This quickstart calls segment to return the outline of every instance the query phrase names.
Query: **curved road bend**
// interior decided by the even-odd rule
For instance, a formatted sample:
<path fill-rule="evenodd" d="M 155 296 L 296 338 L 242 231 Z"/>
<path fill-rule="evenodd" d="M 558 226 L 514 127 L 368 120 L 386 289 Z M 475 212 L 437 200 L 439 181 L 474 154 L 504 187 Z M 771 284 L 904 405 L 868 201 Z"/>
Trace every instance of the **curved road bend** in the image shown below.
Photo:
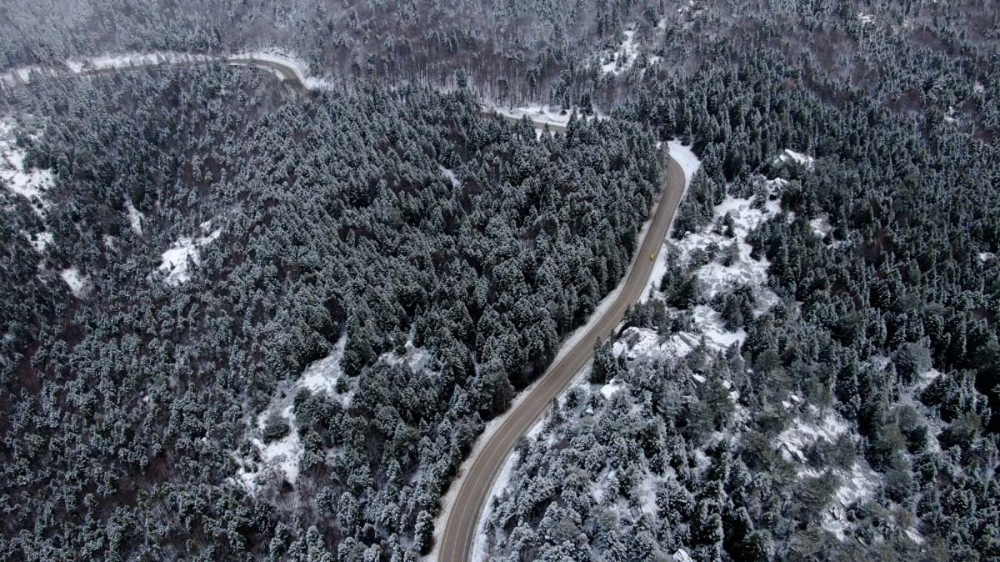
<path fill-rule="evenodd" d="M 637 302 L 647 287 L 655 261 L 649 258 L 650 254 L 658 253 L 684 191 L 685 180 L 683 172 L 675 159 L 669 158 L 660 199 L 653 211 L 652 222 L 628 271 L 624 288 L 607 311 L 563 357 L 549 368 L 526 397 L 507 413 L 507 417 L 484 445 L 466 473 L 454 484 L 460 486 L 452 508 L 444 525 L 439 554 L 438 562 L 469 562 L 478 524 L 494 483 L 506 460 L 513 451 L 519 438 L 527 433 L 541 418 L 553 399 L 567 389 L 577 373 L 591 361 L 595 344 L 598 339 L 608 339 L 622 320 L 628 306 Z"/>
<path fill-rule="evenodd" d="M 498 474 L 521 436 L 525 435 L 542 416 L 553 399 L 565 391 L 576 375 L 591 361 L 594 347 L 598 339 L 608 339 L 623 319 L 627 307 L 637 302 L 647 287 L 655 262 L 648 257 L 658 253 L 684 191 L 685 183 L 684 174 L 677 162 L 669 156 L 659 201 L 654 207 L 652 221 L 629 268 L 624 288 L 605 313 L 563 357 L 546 371 L 527 396 L 511 410 L 498 428 L 488 439 L 466 473 L 458 479 L 459 490 L 445 524 L 440 547 L 439 562 L 469 562 L 478 523 Z M 249 58 L 232 58 L 222 60 L 228 64 L 260 67 L 275 72 L 285 84 L 300 90 L 304 87 L 295 70 L 281 63 Z M 83 70 L 82 74 L 96 74 L 120 69 Z M 565 131 L 564 125 L 548 124 L 551 131 Z M 484 109 L 482 115 L 492 115 L 494 111 Z M 535 122 L 535 128 L 544 129 L 544 124 Z M 185 64 L 203 64 L 208 62 L 197 61 Z M 509 122 L 520 119 L 504 116 Z"/>

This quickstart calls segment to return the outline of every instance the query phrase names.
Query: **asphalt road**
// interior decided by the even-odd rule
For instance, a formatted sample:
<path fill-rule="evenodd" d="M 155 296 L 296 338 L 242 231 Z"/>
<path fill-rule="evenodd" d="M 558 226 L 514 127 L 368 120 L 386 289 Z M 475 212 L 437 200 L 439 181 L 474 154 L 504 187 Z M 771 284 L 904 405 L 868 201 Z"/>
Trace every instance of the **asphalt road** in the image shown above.
<path fill-rule="evenodd" d="M 669 156 L 660 199 L 653 212 L 652 222 L 629 269 L 625 286 L 608 310 L 562 358 L 550 367 L 526 397 L 509 412 L 506 418 L 481 449 L 481 453 L 473 460 L 467 473 L 459 475 L 459 490 L 444 526 L 438 558 L 439 562 L 466 562 L 470 560 L 479 519 L 489 498 L 494 482 L 520 437 L 525 435 L 542 417 L 554 398 L 566 390 L 576 375 L 591 361 L 595 344 L 598 339 L 608 340 L 623 318 L 627 307 L 637 302 L 648 286 L 655 261 L 650 259 L 650 254 L 658 254 L 684 190 L 684 175 L 678 163 Z"/>
<path fill-rule="evenodd" d="M 439 562 L 467 562 L 470 558 L 479 519 L 489 498 L 494 482 L 520 437 L 525 435 L 543 415 L 554 398 L 565 391 L 577 374 L 591 362 L 596 341 L 610 337 L 622 320 L 628 306 L 637 302 L 648 286 L 655 261 L 649 257 L 658 253 L 684 191 L 684 174 L 677 162 L 667 155 L 667 165 L 659 201 L 654 207 L 652 221 L 630 266 L 624 288 L 602 317 L 597 320 L 578 342 L 547 370 L 524 398 L 509 412 L 501 425 L 488 439 L 466 473 L 459 475 L 459 489 L 452 508 L 444 527 L 439 553 Z M 245 58 L 223 59 L 227 64 L 253 66 L 276 72 L 284 84 L 301 91 L 304 86 L 293 69 L 276 62 Z M 95 74 L 115 71 L 109 70 L 85 70 L 81 74 Z M 549 124 L 550 131 L 566 131 L 564 126 Z M 484 117 L 493 114 L 493 110 L 483 109 Z M 507 120 L 517 122 L 517 118 L 505 116 Z M 540 130 L 545 126 L 536 122 L 535 127 Z M 180 64 L 205 64 L 200 61 Z"/>

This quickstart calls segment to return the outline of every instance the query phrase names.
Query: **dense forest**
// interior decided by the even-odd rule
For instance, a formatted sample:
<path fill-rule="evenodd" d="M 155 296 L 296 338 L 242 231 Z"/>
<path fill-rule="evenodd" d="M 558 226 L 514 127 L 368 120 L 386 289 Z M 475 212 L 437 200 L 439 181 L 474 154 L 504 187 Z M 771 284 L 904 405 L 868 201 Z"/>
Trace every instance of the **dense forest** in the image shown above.
<path fill-rule="evenodd" d="M 413 560 L 428 551 L 441 497 L 479 432 L 550 363 L 561 338 L 581 323 L 623 275 L 661 179 L 658 139 L 690 142 L 703 163 L 676 218 L 668 266 L 652 299 L 631 311 L 616 340 L 598 349 L 589 381 L 564 395 L 537 437 L 521 443 L 510 481 L 487 522 L 488 554 L 498 560 L 1000 560 L 998 452 L 1000 425 L 1000 150 L 1000 15 L 994 2 L 750 0 L 515 2 L 260 2 L 46 0 L 0 6 L 0 70 L 58 66 L 95 55 L 161 51 L 224 54 L 273 48 L 297 54 L 340 89 L 320 93 L 289 90 L 265 72 L 214 65 L 151 68 L 89 77 L 40 75 L 27 84 L 0 79 L 0 404 L 0 560 Z M 611 120 L 572 119 L 564 135 L 481 115 L 482 101 L 599 110 Z M 703 273 L 737 263 L 766 270 L 766 281 L 708 284 Z M 295 438 L 300 448 L 296 470 L 262 471 L 270 448 Z M 342 375 L 328 392 L 294 382 L 331 357 Z M 636 333 L 660 342 L 689 341 L 687 353 L 637 353 Z M 700 321 L 708 315 L 738 337 L 734 345 L 712 345 Z M 724 211 L 737 199 L 763 218 L 751 230 Z M 419 364 L 397 360 L 416 349 L 430 357 Z M 780 158 L 788 148 L 811 157 L 806 163 Z M 707 235 L 717 243 L 690 249 Z"/>
<path fill-rule="evenodd" d="M 3 556 L 7 559 L 230 558 L 250 555 L 291 556 L 323 546 L 347 559 L 379 552 L 390 559 L 424 549 L 441 492 L 483 425 L 548 364 L 561 335 L 581 321 L 623 273 L 659 182 L 659 161 L 652 138 L 624 122 L 572 121 L 564 135 L 537 134 L 530 124 L 483 118 L 466 91 L 444 96 L 422 89 L 391 92 L 375 87 L 358 94 L 301 95 L 285 90 L 265 72 L 217 67 L 208 69 L 164 69 L 88 79 L 51 79 L 5 95 L 6 109 L 21 116 L 12 148 L 25 152 L 23 168 L 50 170 L 53 179 L 34 213 L 29 199 L 4 190 L 3 421 Z M 232 482 L 254 428 L 246 420 L 266 407 L 282 381 L 297 377 L 308 363 L 327 354 L 342 333 L 347 333 L 341 366 L 354 398 L 345 406 L 326 393 L 295 395 L 296 428 L 306 450 L 296 482 L 278 479 L 253 494 Z M 183 277 L 165 278 L 159 263 L 174 241 L 211 228 Z M 408 342 L 433 350 L 434 364 L 417 372 L 378 359 Z M 71 270 L 79 283 L 66 285 L 58 273 Z"/>
<path fill-rule="evenodd" d="M 539 436 L 521 443 L 510 483 L 499 496 L 486 529 L 492 559 L 711 560 L 996 560 L 1000 555 L 997 431 L 1000 427 L 1000 351 L 996 321 L 1000 308 L 1000 202 L 1000 151 L 982 138 L 995 136 L 994 125 L 966 123 L 932 108 L 905 120 L 876 93 L 837 85 L 837 81 L 784 64 L 780 53 L 764 48 L 743 55 L 737 68 L 703 66 L 686 82 L 646 80 L 618 115 L 659 125 L 663 135 L 692 138 L 704 162 L 676 219 L 673 246 L 688 247 L 692 236 L 712 239 L 684 255 L 672 255 L 655 299 L 634 309 L 612 346 L 599 347 L 589 381 L 568 393 L 545 422 Z M 767 282 L 758 286 L 738 280 L 720 284 L 706 273 L 727 269 L 736 256 L 733 202 L 743 199 L 753 208 L 778 210 L 746 235 L 750 260 L 767 268 Z M 696 318 L 707 310 L 737 343 L 714 347 Z M 629 352 L 642 334 L 660 343 L 651 351 Z M 809 158 L 781 158 L 786 147 L 805 152 Z"/>

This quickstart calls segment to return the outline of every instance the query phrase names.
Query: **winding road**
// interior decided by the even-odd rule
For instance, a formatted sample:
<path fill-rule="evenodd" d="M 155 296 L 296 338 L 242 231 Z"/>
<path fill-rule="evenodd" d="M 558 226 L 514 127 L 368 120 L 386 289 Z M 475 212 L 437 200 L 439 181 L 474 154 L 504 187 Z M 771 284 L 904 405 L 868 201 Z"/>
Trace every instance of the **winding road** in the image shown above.
<path fill-rule="evenodd" d="M 516 444 L 541 418 L 553 400 L 567 389 L 578 373 L 590 363 L 596 342 L 600 339 L 608 339 L 621 322 L 628 307 L 637 302 L 648 286 L 655 263 L 649 256 L 658 254 L 685 189 L 685 175 L 676 160 L 665 154 L 667 163 L 660 195 L 653 209 L 651 222 L 630 265 L 623 288 L 602 316 L 589 322 L 582 337 L 576 338 L 569 349 L 562 350 L 559 358 L 504 416 L 501 423 L 493 432 L 479 437 L 486 440 L 478 449 L 479 453 L 463 465 L 467 467 L 451 485 L 459 487 L 451 510 L 446 514 L 438 552 L 438 562 L 468 562 L 471 556 L 479 520 L 489 500 L 494 483 Z M 140 64 L 115 68 L 82 68 L 77 74 L 97 74 L 164 64 L 207 64 L 211 62 L 223 62 L 233 65 L 257 67 L 274 73 L 287 85 L 297 90 L 309 89 L 303 77 L 294 66 L 270 59 L 238 55 L 209 59 Z M 548 123 L 550 131 L 566 131 L 564 126 Z M 495 115 L 493 109 L 483 108 L 483 115 Z M 544 129 L 545 123 L 535 122 L 536 129 Z M 505 116 L 509 121 L 518 121 L 517 117 Z"/>
<path fill-rule="evenodd" d="M 469 463 L 467 472 L 459 474 L 452 486 L 460 486 L 444 525 L 438 558 L 438 562 L 469 562 L 471 555 L 479 520 L 489 500 L 494 483 L 517 443 L 541 418 L 553 400 L 567 389 L 577 374 L 590 363 L 596 342 L 600 339 L 607 340 L 622 321 L 627 307 L 637 302 L 648 286 L 655 262 L 650 256 L 659 252 L 685 188 L 685 176 L 678 163 L 669 154 L 660 198 L 654 208 L 651 223 L 628 270 L 624 287 L 602 317 L 591 323 L 584 335 L 547 370 L 526 396 L 509 411 L 497 429 L 489 435 L 478 456 Z"/>

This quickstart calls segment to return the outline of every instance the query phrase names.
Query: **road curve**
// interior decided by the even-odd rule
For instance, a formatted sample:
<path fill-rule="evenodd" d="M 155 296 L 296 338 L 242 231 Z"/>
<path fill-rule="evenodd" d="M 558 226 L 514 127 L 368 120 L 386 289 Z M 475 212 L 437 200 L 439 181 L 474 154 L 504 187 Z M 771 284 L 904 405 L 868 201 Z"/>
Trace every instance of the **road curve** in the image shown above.
<path fill-rule="evenodd" d="M 650 255 L 658 253 L 684 191 L 685 177 L 678 163 L 668 155 L 660 198 L 653 211 L 652 221 L 627 272 L 624 288 L 602 317 L 593 323 L 581 339 L 547 370 L 525 397 L 509 412 L 504 420 L 483 446 L 465 474 L 460 474 L 456 483 L 460 486 L 444 525 L 439 553 L 438 562 L 466 562 L 470 560 L 479 520 L 489 498 L 494 482 L 520 437 L 525 435 L 541 418 L 554 398 L 566 390 L 576 375 L 591 361 L 595 344 L 600 339 L 607 340 L 623 319 L 627 307 L 637 302 L 648 286 L 655 261 L 650 259 Z"/>
<path fill-rule="evenodd" d="M 544 414 L 552 400 L 565 391 L 575 377 L 591 360 L 596 342 L 600 339 L 608 339 L 623 319 L 627 307 L 637 302 L 648 286 L 655 261 L 649 257 L 659 252 L 685 188 L 685 175 L 674 159 L 666 155 L 667 164 L 658 201 L 654 206 L 652 220 L 629 267 L 623 289 L 601 318 L 592 324 L 581 338 L 548 369 L 517 405 L 507 412 L 505 419 L 482 447 L 479 455 L 472 460 L 468 471 L 455 482 L 459 487 L 453 506 L 445 521 L 438 562 L 466 562 L 470 560 L 478 523 L 498 474 L 521 436 L 525 435 Z M 305 86 L 294 68 L 275 61 L 244 57 L 213 59 L 233 65 L 253 66 L 274 72 L 286 85 L 302 91 Z M 101 74 L 122 69 L 84 69 L 79 74 Z M 565 126 L 549 123 L 548 127 L 552 132 L 565 131 Z M 165 64 L 206 64 L 213 61 L 207 60 Z M 485 108 L 481 111 L 484 116 L 496 115 L 492 109 Z M 535 128 L 543 129 L 546 124 L 535 122 Z M 502 116 L 509 121 L 520 121 L 516 117 Z M 156 65 L 137 65 L 129 68 Z"/>

